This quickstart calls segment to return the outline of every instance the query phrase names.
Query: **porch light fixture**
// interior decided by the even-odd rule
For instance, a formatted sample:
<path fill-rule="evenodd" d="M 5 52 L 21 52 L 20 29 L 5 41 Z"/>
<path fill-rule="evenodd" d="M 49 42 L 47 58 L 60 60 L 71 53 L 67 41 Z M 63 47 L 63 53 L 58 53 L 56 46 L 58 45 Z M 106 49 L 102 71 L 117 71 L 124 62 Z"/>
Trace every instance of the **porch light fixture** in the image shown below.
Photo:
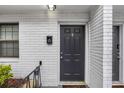
<path fill-rule="evenodd" d="M 56 7 L 56 5 L 47 5 L 48 9 L 51 11 L 55 11 Z"/>

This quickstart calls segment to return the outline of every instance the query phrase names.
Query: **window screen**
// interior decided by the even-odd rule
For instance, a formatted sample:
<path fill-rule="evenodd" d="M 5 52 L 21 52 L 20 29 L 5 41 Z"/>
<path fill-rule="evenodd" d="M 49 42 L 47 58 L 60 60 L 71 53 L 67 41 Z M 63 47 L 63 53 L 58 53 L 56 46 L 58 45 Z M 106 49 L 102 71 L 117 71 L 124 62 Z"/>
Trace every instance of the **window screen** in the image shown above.
<path fill-rule="evenodd" d="M 11 24 L 0 24 L 0 57 L 19 57 L 19 25 L 17 24 L 13 24 L 9 23 Z"/>

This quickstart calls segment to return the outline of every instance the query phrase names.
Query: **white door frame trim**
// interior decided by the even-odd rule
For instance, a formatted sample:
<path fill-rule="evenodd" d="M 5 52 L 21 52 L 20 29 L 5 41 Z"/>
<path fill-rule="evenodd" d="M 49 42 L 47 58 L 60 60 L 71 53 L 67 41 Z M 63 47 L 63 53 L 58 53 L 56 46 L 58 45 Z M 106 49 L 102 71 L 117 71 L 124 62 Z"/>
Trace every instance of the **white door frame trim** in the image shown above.
<path fill-rule="evenodd" d="M 58 48 L 59 51 L 58 56 L 59 54 L 58 61 L 59 59 L 58 66 L 58 76 L 57 74 L 58 78 L 58 85 L 62 85 L 61 81 L 60 80 L 60 25 L 84 25 L 85 27 L 85 69 L 84 76 L 85 74 L 84 78 L 84 82 L 86 82 L 87 75 L 85 75 L 89 73 L 87 73 L 88 71 L 87 72 L 88 67 L 87 69 L 88 65 L 88 26 L 86 25 L 89 25 L 85 22 L 58 22 L 58 34 L 59 44 L 58 42 L 59 46 L 58 44 L 59 48 L 58 46 L 59 50 Z"/>

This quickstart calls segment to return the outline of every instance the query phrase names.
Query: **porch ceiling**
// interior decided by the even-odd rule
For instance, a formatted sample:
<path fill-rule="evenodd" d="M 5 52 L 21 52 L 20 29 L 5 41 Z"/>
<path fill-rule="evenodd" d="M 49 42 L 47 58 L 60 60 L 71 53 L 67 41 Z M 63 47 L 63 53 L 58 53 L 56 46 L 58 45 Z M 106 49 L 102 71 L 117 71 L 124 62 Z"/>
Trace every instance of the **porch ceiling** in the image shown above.
<path fill-rule="evenodd" d="M 48 9 L 46 5 L 0 5 L 0 14 L 13 14 L 28 13 L 37 13 L 43 11 L 48 11 Z M 95 6 L 91 5 L 59 5 L 55 6 L 57 7 L 55 11 L 60 12 L 80 12 L 83 13 L 81 12 L 87 13 L 91 11 L 91 9 Z"/>

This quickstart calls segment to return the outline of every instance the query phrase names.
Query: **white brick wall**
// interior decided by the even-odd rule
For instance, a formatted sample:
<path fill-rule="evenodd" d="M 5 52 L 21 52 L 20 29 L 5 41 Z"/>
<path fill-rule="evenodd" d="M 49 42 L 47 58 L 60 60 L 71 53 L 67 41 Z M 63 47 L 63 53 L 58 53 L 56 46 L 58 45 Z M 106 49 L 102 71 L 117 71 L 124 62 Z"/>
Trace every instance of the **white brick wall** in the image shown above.
<path fill-rule="evenodd" d="M 114 8 L 113 11 L 113 22 L 116 23 L 116 22 L 120 24 L 122 24 L 124 21 L 124 13 L 120 11 L 114 11 Z M 113 5 L 113 7 L 114 7 L 114 6 Z"/>
<path fill-rule="evenodd" d="M 17 78 L 22 78 L 24 77 L 30 72 L 38 65 L 40 60 L 44 61 L 43 62 L 41 69 L 42 82 L 43 86 L 58 86 L 59 82 L 59 75 L 58 73 L 59 69 L 58 65 L 59 61 L 59 56 L 60 46 L 59 35 L 60 33 L 58 29 L 58 21 L 71 21 L 75 22 L 82 21 L 86 22 L 90 19 L 89 18 L 88 14 L 83 13 L 65 13 L 59 14 L 55 12 L 43 13 L 41 11 L 41 14 L 24 14 L 6 15 L 0 15 L 0 22 L 19 22 L 19 52 L 20 57 L 14 61 L 12 58 L 10 63 L 10 59 L 0 59 L 0 63 L 7 64 L 12 64 L 14 76 Z M 49 46 L 46 43 L 46 36 L 48 35 L 52 35 L 53 37 L 53 45 Z"/>
<path fill-rule="evenodd" d="M 90 28 L 89 33 L 89 77 L 90 75 L 89 83 L 89 87 L 111 87 L 112 65 L 112 33 L 112 6 L 98 6 L 91 14 L 91 18 L 89 24 Z M 106 71 L 109 70 L 108 72 Z"/>
<path fill-rule="evenodd" d="M 103 49 L 102 51 L 103 47 L 103 23 L 102 24 L 103 20 L 102 21 L 103 17 L 103 6 L 98 6 L 98 8 L 91 13 L 91 18 L 89 23 L 90 27 L 89 34 L 89 63 L 90 61 L 89 66 L 90 64 L 89 68 L 90 66 L 89 72 L 90 76 L 89 87 L 103 87 L 103 80 L 102 82 L 103 78 Z"/>
<path fill-rule="evenodd" d="M 108 88 L 112 87 L 112 6 L 104 6 L 103 9 L 103 14 L 104 12 L 103 17 L 103 87 L 108 87 Z"/>

